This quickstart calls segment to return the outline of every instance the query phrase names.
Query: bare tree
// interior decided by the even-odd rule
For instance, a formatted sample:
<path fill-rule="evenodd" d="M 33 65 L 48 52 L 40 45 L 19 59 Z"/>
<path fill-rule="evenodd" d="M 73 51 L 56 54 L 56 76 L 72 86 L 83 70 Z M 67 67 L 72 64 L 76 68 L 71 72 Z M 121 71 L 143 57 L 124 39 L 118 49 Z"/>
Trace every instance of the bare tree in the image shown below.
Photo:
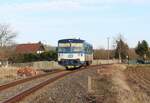
<path fill-rule="evenodd" d="M 115 58 L 117 58 L 121 60 L 123 59 L 127 59 L 126 58 L 128 55 L 129 48 L 127 42 L 126 44 L 124 36 L 120 33 L 119 34 L 114 40 L 115 48 L 115 53 L 114 51 Z"/>
<path fill-rule="evenodd" d="M 116 37 L 114 37 L 112 43 L 114 45 L 112 45 L 114 49 L 117 47 L 117 42 L 121 40 L 125 42 L 126 42 L 126 40 L 122 33 L 118 33 Z"/>
<path fill-rule="evenodd" d="M 0 24 L 0 47 L 2 47 L 10 45 L 14 43 L 14 39 L 17 35 L 17 33 L 11 29 L 13 28 L 9 27 L 11 26 L 7 24 Z"/>

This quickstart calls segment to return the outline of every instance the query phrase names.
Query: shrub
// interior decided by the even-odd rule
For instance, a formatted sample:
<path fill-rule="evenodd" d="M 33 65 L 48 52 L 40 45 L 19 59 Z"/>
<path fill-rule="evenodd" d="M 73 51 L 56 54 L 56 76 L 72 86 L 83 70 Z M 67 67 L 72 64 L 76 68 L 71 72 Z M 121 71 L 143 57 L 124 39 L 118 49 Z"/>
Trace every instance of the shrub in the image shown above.
<path fill-rule="evenodd" d="M 44 52 L 40 54 L 33 53 L 27 54 L 16 54 L 8 59 L 10 60 L 10 61 L 14 63 L 19 63 L 28 62 L 43 61 L 52 61 L 52 60 L 56 61 L 57 59 L 57 52 L 55 51 L 47 51 L 49 52 Z"/>

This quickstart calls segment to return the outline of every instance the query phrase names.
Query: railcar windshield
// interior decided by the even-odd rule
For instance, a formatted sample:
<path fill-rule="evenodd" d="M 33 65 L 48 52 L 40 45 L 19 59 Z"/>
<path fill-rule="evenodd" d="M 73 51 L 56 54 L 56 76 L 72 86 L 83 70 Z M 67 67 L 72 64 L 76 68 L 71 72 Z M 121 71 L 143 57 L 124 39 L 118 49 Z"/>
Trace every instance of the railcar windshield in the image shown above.
<path fill-rule="evenodd" d="M 82 52 L 83 50 L 83 48 L 81 47 L 59 47 L 58 50 L 58 52 L 66 53 L 75 52 Z"/>
<path fill-rule="evenodd" d="M 75 52 L 81 52 L 85 49 L 83 49 L 83 44 L 81 43 L 59 43 L 58 48 L 58 52 L 66 53 Z"/>

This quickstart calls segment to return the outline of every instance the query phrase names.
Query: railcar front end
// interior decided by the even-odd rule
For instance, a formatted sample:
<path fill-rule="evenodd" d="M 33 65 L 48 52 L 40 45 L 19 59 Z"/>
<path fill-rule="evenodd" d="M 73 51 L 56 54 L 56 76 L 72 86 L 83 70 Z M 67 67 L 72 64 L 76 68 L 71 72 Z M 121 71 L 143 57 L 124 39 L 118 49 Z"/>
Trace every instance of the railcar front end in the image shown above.
<path fill-rule="evenodd" d="M 58 43 L 58 63 L 63 66 L 67 68 L 65 69 L 69 69 L 78 68 L 87 64 L 87 62 L 89 63 L 94 59 L 89 60 L 91 61 L 87 61 L 86 62 L 87 57 L 87 54 L 89 57 L 89 53 L 86 52 L 85 49 L 86 51 L 85 46 L 85 42 L 84 40 L 76 39 L 62 39 L 64 40 L 59 40 Z M 91 49 L 90 51 L 92 51 Z M 91 48 L 92 50 L 92 47 Z M 92 53 L 91 54 L 92 56 Z"/>

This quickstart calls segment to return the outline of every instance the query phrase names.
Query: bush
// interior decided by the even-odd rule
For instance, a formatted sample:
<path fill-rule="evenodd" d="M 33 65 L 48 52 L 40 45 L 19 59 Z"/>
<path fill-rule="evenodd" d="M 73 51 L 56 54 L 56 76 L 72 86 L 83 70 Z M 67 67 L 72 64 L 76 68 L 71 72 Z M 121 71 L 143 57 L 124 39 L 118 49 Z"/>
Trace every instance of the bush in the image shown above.
<path fill-rule="evenodd" d="M 55 60 L 56 62 L 57 58 L 57 53 L 54 51 L 50 51 L 48 52 L 44 52 L 40 54 L 40 59 L 42 60 L 46 60 L 48 61 Z"/>
<path fill-rule="evenodd" d="M 52 60 L 56 61 L 57 59 L 57 52 L 55 51 L 47 51 L 49 52 L 44 52 L 40 54 L 33 53 L 27 54 L 17 54 L 10 58 L 8 59 L 14 63 L 21 63 L 28 62 L 43 61 L 54 61 Z"/>

